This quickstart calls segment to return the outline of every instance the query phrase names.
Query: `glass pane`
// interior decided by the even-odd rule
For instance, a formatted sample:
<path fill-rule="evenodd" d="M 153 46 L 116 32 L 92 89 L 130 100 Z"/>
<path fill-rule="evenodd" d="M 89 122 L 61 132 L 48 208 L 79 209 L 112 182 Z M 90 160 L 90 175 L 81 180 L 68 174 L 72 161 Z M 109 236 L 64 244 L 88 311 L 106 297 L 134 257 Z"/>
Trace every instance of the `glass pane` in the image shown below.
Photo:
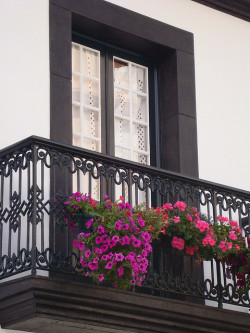
<path fill-rule="evenodd" d="M 146 93 L 147 91 L 147 84 L 146 73 L 146 69 L 138 66 L 132 65 L 132 89 L 141 92 Z"/>
<path fill-rule="evenodd" d="M 137 162 L 144 164 L 148 164 L 148 156 L 146 155 L 135 152 L 134 155 L 134 161 Z"/>
<path fill-rule="evenodd" d="M 125 146 L 129 147 L 130 145 L 131 140 L 130 135 L 130 122 L 126 120 L 118 118 L 115 118 L 115 143 L 116 145 Z"/>
<path fill-rule="evenodd" d="M 99 83 L 100 82 L 89 79 L 85 79 L 84 77 L 83 82 L 83 96 L 82 94 L 83 100 L 83 105 L 95 107 L 99 107 Z"/>
<path fill-rule="evenodd" d="M 89 139 L 84 137 L 83 140 L 83 147 L 87 149 L 95 151 L 99 151 L 99 142 Z"/>
<path fill-rule="evenodd" d="M 81 147 L 81 140 L 80 136 L 76 135 L 73 135 L 73 145 Z"/>
<path fill-rule="evenodd" d="M 73 132 L 81 133 L 79 132 L 81 132 L 80 119 L 80 107 L 75 105 L 72 106 L 73 122 Z"/>
<path fill-rule="evenodd" d="M 134 149 L 142 150 L 147 151 L 147 134 L 146 127 L 140 124 L 134 124 L 133 127 L 133 143 Z"/>
<path fill-rule="evenodd" d="M 80 78 L 77 76 L 73 75 L 72 80 L 72 100 L 75 102 L 80 102 Z"/>
<path fill-rule="evenodd" d="M 77 46 L 76 45 L 72 45 L 72 71 L 75 72 L 80 72 L 80 48 Z"/>
<path fill-rule="evenodd" d="M 84 135 L 94 137 L 99 138 L 99 112 L 98 112 L 84 108 L 83 111 L 83 133 Z"/>
<path fill-rule="evenodd" d="M 95 77 L 99 77 L 99 53 L 93 50 L 87 49 L 83 47 L 82 50 L 82 71 L 84 75 L 87 75 Z"/>
<path fill-rule="evenodd" d="M 135 94 L 132 94 L 132 103 L 133 119 L 139 121 L 147 122 L 148 121 L 147 116 L 147 99 L 146 97 Z"/>
<path fill-rule="evenodd" d="M 130 116 L 129 105 L 129 95 L 127 91 L 120 89 L 115 88 L 114 91 L 114 98 L 115 114 L 129 117 Z"/>
<path fill-rule="evenodd" d="M 123 148 L 119 147 L 115 147 L 115 156 L 126 159 L 130 160 L 131 158 L 130 154 L 130 150 Z"/>
<path fill-rule="evenodd" d="M 128 88 L 129 86 L 129 66 L 127 62 L 116 59 L 114 59 L 114 83 L 119 86 L 124 88 Z"/>

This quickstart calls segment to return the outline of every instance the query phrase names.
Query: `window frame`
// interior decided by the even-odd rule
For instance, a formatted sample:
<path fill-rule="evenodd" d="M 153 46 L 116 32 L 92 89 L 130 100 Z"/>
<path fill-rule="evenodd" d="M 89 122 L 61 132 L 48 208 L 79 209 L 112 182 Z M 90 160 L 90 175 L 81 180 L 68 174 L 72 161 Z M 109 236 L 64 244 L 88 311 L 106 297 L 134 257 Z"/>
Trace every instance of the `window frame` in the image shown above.
<path fill-rule="evenodd" d="M 156 132 L 155 127 L 156 119 L 158 119 L 158 110 L 156 101 L 159 97 L 155 95 L 158 90 L 157 84 L 158 84 L 156 76 L 157 74 L 156 59 L 144 56 L 109 44 L 72 31 L 72 42 L 82 45 L 100 52 L 100 61 L 101 89 L 100 93 L 101 99 L 101 108 L 102 112 L 101 117 L 101 151 L 102 153 L 115 156 L 115 150 L 114 111 L 114 94 L 113 61 L 114 57 L 137 64 L 148 68 L 148 85 L 149 131 L 150 161 L 149 165 L 157 166 L 157 160 L 160 161 L 159 132 Z"/>
<path fill-rule="evenodd" d="M 126 9 L 103 0 L 50 0 L 49 15 L 50 61 L 50 138 L 62 142 L 71 143 L 72 131 L 72 115 L 70 111 L 72 106 L 71 87 L 71 42 L 72 30 L 87 36 L 98 39 L 122 48 L 125 44 L 127 50 L 155 57 L 157 61 L 158 74 L 153 77 L 158 81 L 158 98 L 155 102 L 159 110 L 159 117 L 156 121 L 155 128 L 159 134 L 161 143 L 160 150 L 161 162 L 156 160 L 156 166 L 193 176 L 198 177 L 198 161 L 197 128 L 195 96 L 194 45 L 192 33 L 183 30 Z"/>

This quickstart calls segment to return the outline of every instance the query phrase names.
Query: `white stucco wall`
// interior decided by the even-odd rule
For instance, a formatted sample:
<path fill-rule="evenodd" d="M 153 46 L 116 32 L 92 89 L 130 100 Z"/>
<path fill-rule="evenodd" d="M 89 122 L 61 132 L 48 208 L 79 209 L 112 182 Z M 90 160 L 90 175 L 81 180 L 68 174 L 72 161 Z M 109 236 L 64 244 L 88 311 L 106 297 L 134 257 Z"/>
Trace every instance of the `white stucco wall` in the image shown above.
<path fill-rule="evenodd" d="M 198 133 L 199 171 L 201 178 L 232 186 L 250 191 L 250 156 L 249 152 L 250 138 L 250 24 L 245 21 L 212 9 L 189 0 L 107 0 L 113 3 L 174 26 L 194 33 L 195 56 L 196 90 Z"/>
<path fill-rule="evenodd" d="M 49 138 L 49 27 L 49 11 L 48 0 L 0 0 L 0 43 L 1 47 L 0 60 L 0 149 L 7 146 L 33 134 Z"/>

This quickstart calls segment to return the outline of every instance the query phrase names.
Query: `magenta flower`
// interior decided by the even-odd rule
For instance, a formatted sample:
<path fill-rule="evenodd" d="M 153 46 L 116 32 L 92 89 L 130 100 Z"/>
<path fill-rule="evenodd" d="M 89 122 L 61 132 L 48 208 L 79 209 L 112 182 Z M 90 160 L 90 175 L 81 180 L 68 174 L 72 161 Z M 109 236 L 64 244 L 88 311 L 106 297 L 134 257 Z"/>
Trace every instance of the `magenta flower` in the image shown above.
<path fill-rule="evenodd" d="M 180 221 L 180 217 L 176 216 L 173 218 L 173 222 L 175 223 L 179 223 Z"/>
<path fill-rule="evenodd" d="M 74 222 L 70 221 L 69 223 L 69 227 L 71 230 L 75 230 L 76 226 L 75 226 Z"/>
<path fill-rule="evenodd" d="M 106 264 L 105 268 L 110 270 L 111 268 L 112 270 L 112 262 L 110 261 Z"/>
<path fill-rule="evenodd" d="M 237 236 L 235 235 L 234 231 L 230 231 L 229 234 L 229 239 L 233 240 L 237 240 Z"/>
<path fill-rule="evenodd" d="M 106 252 L 108 249 L 109 248 L 107 244 L 105 244 L 101 246 L 101 250 L 102 252 Z"/>
<path fill-rule="evenodd" d="M 74 247 L 78 247 L 78 242 L 75 238 L 73 241 L 73 245 Z"/>
<path fill-rule="evenodd" d="M 104 233 L 104 226 L 103 228 L 100 224 L 98 227 L 97 233 L 101 233 L 99 234 Z"/>
<path fill-rule="evenodd" d="M 117 253 L 119 254 L 115 253 L 115 260 L 118 261 L 123 261 L 124 259 L 124 257 L 122 253 Z"/>
<path fill-rule="evenodd" d="M 112 237 L 112 239 L 114 242 L 118 242 L 119 240 L 119 236 L 115 235 Z"/>
<path fill-rule="evenodd" d="M 85 257 L 89 258 L 88 257 L 90 256 L 91 252 L 92 251 L 88 250 L 85 252 Z"/>
<path fill-rule="evenodd" d="M 93 262 L 94 264 L 98 263 L 99 259 L 100 258 L 96 257 L 93 259 Z"/>
<path fill-rule="evenodd" d="M 99 274 L 98 277 L 98 278 L 100 282 L 104 280 L 104 278 L 103 274 Z"/>
<path fill-rule="evenodd" d="M 141 218 L 138 219 L 138 225 L 139 223 L 140 227 L 144 227 L 145 225 L 145 223 L 143 219 Z"/>
<path fill-rule="evenodd" d="M 87 228 L 89 229 L 94 221 L 93 217 L 92 219 L 89 220 L 86 224 Z"/>
<path fill-rule="evenodd" d="M 129 225 L 128 224 L 124 224 L 122 227 L 122 230 L 128 230 L 129 229 Z"/>
<path fill-rule="evenodd" d="M 83 250 L 85 247 L 85 243 L 83 242 L 78 242 L 78 248 L 79 250 Z"/>
<path fill-rule="evenodd" d="M 116 222 L 115 225 L 115 227 L 117 230 L 121 230 L 121 224 L 118 222 Z"/>
<path fill-rule="evenodd" d="M 111 239 L 108 243 L 110 247 L 111 248 L 115 246 L 116 246 L 116 242 L 112 240 Z"/>
<path fill-rule="evenodd" d="M 108 255 L 104 255 L 100 258 L 102 259 L 100 260 L 107 261 L 108 257 L 109 259 Z"/>
<path fill-rule="evenodd" d="M 102 243 L 102 237 L 98 236 L 97 236 L 95 240 L 96 242 L 96 244 L 98 244 Z"/>
<path fill-rule="evenodd" d="M 132 243 L 133 243 L 134 247 L 140 247 L 141 245 L 141 241 L 139 239 L 135 239 Z"/>
<path fill-rule="evenodd" d="M 118 269 L 118 278 L 122 276 L 124 273 L 124 268 L 121 266 L 119 266 Z"/>

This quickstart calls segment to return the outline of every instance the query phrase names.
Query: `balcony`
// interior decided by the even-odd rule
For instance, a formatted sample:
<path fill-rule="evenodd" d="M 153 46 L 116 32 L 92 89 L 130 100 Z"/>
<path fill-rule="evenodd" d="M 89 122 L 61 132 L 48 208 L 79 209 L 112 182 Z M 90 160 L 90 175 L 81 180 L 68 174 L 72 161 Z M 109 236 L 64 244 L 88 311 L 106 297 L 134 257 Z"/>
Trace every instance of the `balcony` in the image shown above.
<path fill-rule="evenodd" d="M 245 235 L 249 235 L 250 225 L 250 193 L 160 169 L 131 162 L 102 154 L 36 137 L 31 137 L 0 151 L 0 301 L 0 323 L 3 328 L 16 329 L 32 332 L 155 332 L 249 332 L 249 315 L 236 310 L 250 307 L 250 293 L 239 293 L 236 284 L 236 278 L 227 279 L 225 266 L 214 260 L 199 265 L 190 258 L 177 256 L 171 252 L 165 240 L 155 242 L 147 276 L 142 287 L 126 292 L 118 291 L 107 285 L 95 285 L 89 279 L 82 276 L 82 267 L 80 263 L 80 253 L 73 249 L 72 244 L 74 234 L 69 228 L 63 212 L 63 203 L 73 190 L 88 192 L 100 201 L 107 192 L 113 201 L 120 194 L 134 205 L 143 200 L 148 204 L 154 206 L 179 200 L 185 201 L 188 205 L 193 205 L 212 219 L 219 215 L 237 219 Z M 222 309 L 229 304 L 235 306 L 235 311 Z"/>

